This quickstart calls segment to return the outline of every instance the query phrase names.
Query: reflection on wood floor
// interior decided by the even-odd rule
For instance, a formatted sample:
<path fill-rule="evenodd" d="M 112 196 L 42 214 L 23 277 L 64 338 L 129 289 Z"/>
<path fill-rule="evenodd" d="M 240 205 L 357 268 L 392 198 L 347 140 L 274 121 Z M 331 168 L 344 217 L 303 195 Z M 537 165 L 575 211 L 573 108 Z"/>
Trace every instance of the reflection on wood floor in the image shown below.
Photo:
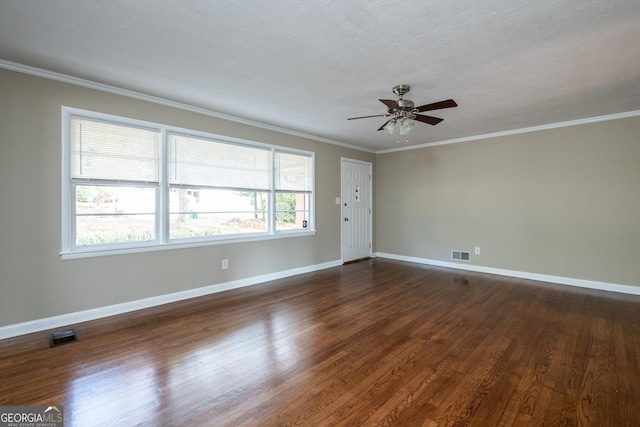
<path fill-rule="evenodd" d="M 273 426 L 292 425 L 313 426 L 382 425 L 405 426 L 536 426 L 563 425 L 630 426 L 640 424 L 640 297 L 595 291 L 388 260 L 374 259 L 79 325 L 80 341 L 49 348 L 46 333 L 0 341 L 0 405 L 64 405 L 65 426 Z"/>

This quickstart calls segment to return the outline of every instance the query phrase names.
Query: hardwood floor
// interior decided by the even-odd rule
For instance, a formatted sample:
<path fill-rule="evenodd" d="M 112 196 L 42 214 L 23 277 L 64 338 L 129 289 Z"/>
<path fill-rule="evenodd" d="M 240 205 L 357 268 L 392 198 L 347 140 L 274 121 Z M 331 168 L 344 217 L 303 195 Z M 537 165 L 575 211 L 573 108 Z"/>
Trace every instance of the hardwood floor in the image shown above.
<path fill-rule="evenodd" d="M 640 297 L 457 271 L 383 259 L 374 259 L 76 326 L 80 341 L 48 349 L 48 333 L 0 341 L 0 405 L 64 405 L 65 426 L 347 426 L 636 426 L 640 425 Z"/>

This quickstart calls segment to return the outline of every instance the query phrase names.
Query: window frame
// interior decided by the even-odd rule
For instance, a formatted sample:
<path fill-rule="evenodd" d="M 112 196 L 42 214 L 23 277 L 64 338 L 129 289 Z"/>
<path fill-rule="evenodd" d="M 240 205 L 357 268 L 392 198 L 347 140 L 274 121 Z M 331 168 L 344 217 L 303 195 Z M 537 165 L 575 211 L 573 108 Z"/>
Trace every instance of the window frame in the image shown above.
<path fill-rule="evenodd" d="M 65 106 L 61 107 L 62 136 L 62 201 L 61 256 L 63 260 L 101 256 L 177 249 L 184 248 L 277 239 L 316 234 L 315 223 L 315 152 L 237 138 L 120 116 Z M 171 239 L 169 227 L 170 210 L 169 197 L 171 186 L 168 177 L 168 136 L 172 133 L 219 142 L 270 151 L 268 205 L 267 232 L 228 234 Z M 71 132 L 70 125 L 72 117 L 76 117 L 104 121 L 118 125 L 129 126 L 158 130 L 160 135 L 159 172 L 159 183 L 149 183 L 114 182 L 107 180 L 90 180 L 81 182 L 71 178 Z M 100 244 L 80 246 L 76 244 L 76 209 L 75 186 L 86 185 L 104 185 L 126 187 L 146 186 L 156 188 L 155 240 Z M 309 218 L 307 228 L 299 229 L 276 229 L 276 209 L 275 152 L 279 152 L 308 157 L 310 162 Z"/>

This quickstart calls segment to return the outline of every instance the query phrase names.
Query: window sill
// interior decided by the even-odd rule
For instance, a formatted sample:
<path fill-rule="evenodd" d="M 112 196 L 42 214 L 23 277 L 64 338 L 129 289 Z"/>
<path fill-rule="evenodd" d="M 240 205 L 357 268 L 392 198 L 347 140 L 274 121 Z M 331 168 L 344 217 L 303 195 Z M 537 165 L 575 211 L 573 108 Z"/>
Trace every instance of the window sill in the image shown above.
<path fill-rule="evenodd" d="M 296 237 L 300 237 L 311 236 L 317 234 L 317 230 L 300 231 L 297 230 L 293 231 L 283 231 L 275 234 L 245 237 L 240 238 L 236 237 L 225 239 L 221 238 L 214 240 L 208 240 L 184 242 L 173 243 L 158 245 L 139 246 L 126 248 L 91 249 L 72 251 L 62 251 L 60 254 L 62 260 L 69 260 L 98 257 L 152 252 L 181 249 L 229 244 L 254 242 Z"/>

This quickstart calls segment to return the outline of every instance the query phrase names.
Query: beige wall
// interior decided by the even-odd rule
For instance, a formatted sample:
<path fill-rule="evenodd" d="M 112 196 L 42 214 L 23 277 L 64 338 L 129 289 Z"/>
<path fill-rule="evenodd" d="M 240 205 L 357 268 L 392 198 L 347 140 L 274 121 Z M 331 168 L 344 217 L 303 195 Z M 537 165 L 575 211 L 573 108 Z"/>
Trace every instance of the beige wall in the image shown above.
<path fill-rule="evenodd" d="M 640 242 L 640 117 L 635 117 L 467 142 L 378 155 L 376 177 L 377 248 L 378 252 L 449 262 L 451 249 L 471 251 L 472 265 L 626 285 L 640 286 L 640 264 L 637 253 Z M 473 255 L 475 246 L 481 248 L 481 255 Z"/>
<path fill-rule="evenodd" d="M 0 327 L 38 319 L 178 292 L 214 284 L 340 260 L 340 208 L 334 201 L 340 194 L 340 157 L 374 162 L 374 251 L 434 260 L 450 261 L 450 249 L 471 250 L 474 265 L 628 285 L 640 286 L 640 265 L 634 254 L 640 238 L 640 121 L 637 117 L 448 145 L 377 155 L 248 126 L 165 106 L 0 69 L 0 248 Z M 113 114 L 316 152 L 316 236 L 64 261 L 60 260 L 61 208 L 61 105 Z M 229 258 L 230 268 L 222 272 L 219 260 Z M 473 247 L 481 246 L 481 255 L 473 256 Z"/>
<path fill-rule="evenodd" d="M 240 279 L 339 260 L 341 256 L 340 237 L 340 206 L 334 203 L 340 193 L 340 158 L 345 157 L 374 162 L 373 154 L 270 131 L 130 98 L 0 69 L 0 127 L 1 131 L 0 172 L 0 327 L 7 325 L 152 297 Z M 62 261 L 59 254 L 61 249 L 61 105 L 96 111 L 278 145 L 314 151 L 316 155 L 316 219 L 318 232 L 315 236 L 137 254 Z M 229 258 L 230 269 L 220 270 L 220 260 Z"/>

